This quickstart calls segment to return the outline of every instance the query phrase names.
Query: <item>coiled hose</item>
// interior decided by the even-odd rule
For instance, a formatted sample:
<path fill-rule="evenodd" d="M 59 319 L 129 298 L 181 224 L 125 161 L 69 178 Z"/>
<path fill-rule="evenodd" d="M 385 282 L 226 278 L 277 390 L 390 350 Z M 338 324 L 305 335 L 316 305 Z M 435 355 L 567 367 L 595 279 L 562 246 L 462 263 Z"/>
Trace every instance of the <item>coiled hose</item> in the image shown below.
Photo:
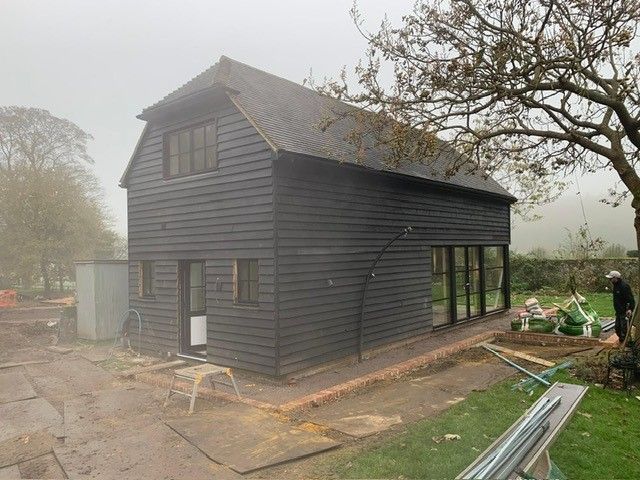
<path fill-rule="evenodd" d="M 125 323 L 129 318 L 130 313 L 136 313 L 138 320 L 138 350 L 137 355 L 140 356 L 141 346 L 141 339 L 142 321 L 140 313 L 135 309 L 129 309 L 125 311 L 119 323 L 118 328 L 115 333 L 115 337 L 114 342 L 109 352 L 107 359 L 110 359 L 117 344 L 119 340 L 123 337 L 124 333 L 123 329 Z"/>

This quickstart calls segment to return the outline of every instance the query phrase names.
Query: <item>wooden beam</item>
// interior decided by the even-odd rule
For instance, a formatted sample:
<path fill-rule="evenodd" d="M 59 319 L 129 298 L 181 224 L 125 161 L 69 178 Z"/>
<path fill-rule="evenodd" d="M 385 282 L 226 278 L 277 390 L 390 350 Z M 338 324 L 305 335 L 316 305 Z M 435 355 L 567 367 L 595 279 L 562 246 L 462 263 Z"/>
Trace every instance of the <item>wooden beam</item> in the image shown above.
<path fill-rule="evenodd" d="M 16 367 L 27 365 L 50 363 L 50 361 L 48 360 L 42 360 L 40 361 L 32 361 L 16 362 L 12 362 L 4 363 L 0 364 L 0 370 L 2 369 Z"/>
<path fill-rule="evenodd" d="M 556 365 L 555 363 L 541 358 L 537 357 L 521 352 L 497 345 L 493 344 L 488 344 L 484 344 L 495 350 L 519 358 L 526 360 L 530 362 L 542 365 L 548 367 L 552 367 Z"/>
<path fill-rule="evenodd" d="M 152 365 L 147 367 L 141 367 L 121 372 L 117 374 L 120 377 L 127 377 L 134 376 L 140 373 L 145 373 L 169 368 L 186 364 L 186 362 L 182 360 L 174 360 L 174 361 Z"/>

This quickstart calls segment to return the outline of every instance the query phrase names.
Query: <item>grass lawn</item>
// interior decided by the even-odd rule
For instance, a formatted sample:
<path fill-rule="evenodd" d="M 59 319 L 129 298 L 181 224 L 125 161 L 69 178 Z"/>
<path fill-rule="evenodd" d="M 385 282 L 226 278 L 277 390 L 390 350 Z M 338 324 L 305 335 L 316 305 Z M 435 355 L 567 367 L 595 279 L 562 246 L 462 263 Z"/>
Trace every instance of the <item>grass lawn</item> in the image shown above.
<path fill-rule="evenodd" d="M 512 378 L 484 392 L 473 392 L 467 398 L 436 417 L 419 422 L 408 427 L 404 433 L 393 439 L 341 461 L 332 469 L 344 478 L 454 478 L 518 418 L 545 390 L 539 387 L 532 396 L 509 389 L 516 380 Z M 574 416 L 551 450 L 551 457 L 568 478 L 594 479 L 611 478 L 640 478 L 640 453 L 635 446 L 640 435 L 640 417 L 637 413 L 640 403 L 635 397 L 622 393 L 591 386 Z M 436 444 L 431 437 L 452 433 L 460 435 L 460 440 Z M 560 373 L 554 380 L 576 382 L 567 373 Z"/>
<path fill-rule="evenodd" d="M 532 293 L 515 293 L 511 296 L 513 308 L 524 307 L 524 301 L 529 298 L 533 297 L 537 298 L 540 303 L 543 307 L 552 307 L 553 303 L 562 304 L 569 296 L 569 294 L 556 295 L 550 294 L 538 294 L 534 292 Z M 607 292 L 603 293 L 584 293 L 578 292 L 586 298 L 594 309 L 600 316 L 609 317 L 614 317 L 614 313 L 612 299 L 612 294 Z"/>

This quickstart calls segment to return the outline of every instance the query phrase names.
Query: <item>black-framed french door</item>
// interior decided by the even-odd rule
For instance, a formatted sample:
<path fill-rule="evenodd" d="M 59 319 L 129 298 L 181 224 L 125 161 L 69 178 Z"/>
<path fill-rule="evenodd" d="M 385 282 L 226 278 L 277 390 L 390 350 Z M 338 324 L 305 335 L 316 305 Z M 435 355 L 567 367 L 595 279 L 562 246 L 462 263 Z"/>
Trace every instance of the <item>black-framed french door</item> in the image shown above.
<path fill-rule="evenodd" d="M 455 321 L 465 320 L 482 315 L 481 274 L 480 247 L 476 246 L 461 246 L 453 248 L 454 255 L 455 277 L 454 290 L 455 300 Z"/>
<path fill-rule="evenodd" d="M 468 320 L 496 310 L 502 310 L 508 305 L 506 297 L 508 291 L 507 272 L 507 246 L 466 246 L 452 246 L 432 247 L 432 287 L 431 291 L 433 328 L 437 328 Z"/>
<path fill-rule="evenodd" d="M 181 313 L 180 318 L 180 350 L 182 354 L 191 355 L 206 358 L 206 347 L 207 329 L 206 304 L 205 261 L 180 261 L 180 279 L 181 283 L 180 296 Z"/>

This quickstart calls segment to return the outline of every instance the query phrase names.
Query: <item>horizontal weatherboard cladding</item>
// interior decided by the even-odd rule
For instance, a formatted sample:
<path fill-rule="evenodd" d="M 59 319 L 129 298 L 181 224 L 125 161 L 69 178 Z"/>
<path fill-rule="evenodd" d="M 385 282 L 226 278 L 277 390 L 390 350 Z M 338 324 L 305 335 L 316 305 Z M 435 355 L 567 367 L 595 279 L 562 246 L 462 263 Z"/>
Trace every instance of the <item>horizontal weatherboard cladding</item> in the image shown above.
<path fill-rule="evenodd" d="M 361 168 L 285 153 L 276 161 L 276 203 L 280 374 L 287 374 L 356 353 L 358 341 L 358 322 L 364 276 L 381 248 L 405 227 L 411 226 L 413 230 L 407 237 L 396 241 L 381 258 L 369 287 L 365 311 L 364 345 L 368 348 L 402 340 L 432 331 L 431 299 L 431 245 L 504 245 L 509 243 L 510 232 L 508 200 L 393 175 L 382 174 Z"/>
<path fill-rule="evenodd" d="M 274 252 L 272 150 L 244 115 L 229 102 L 207 115 L 185 115 L 174 121 L 152 121 L 146 129 L 127 173 L 130 275 L 130 305 L 141 312 L 143 320 L 142 348 L 149 351 L 174 354 L 179 352 L 179 303 L 178 266 L 180 260 L 201 260 L 205 261 L 207 318 L 207 357 L 209 361 L 220 365 L 251 370 L 271 375 L 276 375 L 274 307 Z M 163 134 L 214 119 L 218 121 L 218 170 L 171 179 L 163 179 Z M 256 258 L 259 263 L 259 304 L 251 308 L 236 306 L 233 299 L 233 265 L 236 258 Z M 138 265 L 141 260 L 155 261 L 155 298 L 140 298 L 138 292 L 139 278 Z M 138 339 L 133 335 L 132 339 L 134 346 Z"/>

